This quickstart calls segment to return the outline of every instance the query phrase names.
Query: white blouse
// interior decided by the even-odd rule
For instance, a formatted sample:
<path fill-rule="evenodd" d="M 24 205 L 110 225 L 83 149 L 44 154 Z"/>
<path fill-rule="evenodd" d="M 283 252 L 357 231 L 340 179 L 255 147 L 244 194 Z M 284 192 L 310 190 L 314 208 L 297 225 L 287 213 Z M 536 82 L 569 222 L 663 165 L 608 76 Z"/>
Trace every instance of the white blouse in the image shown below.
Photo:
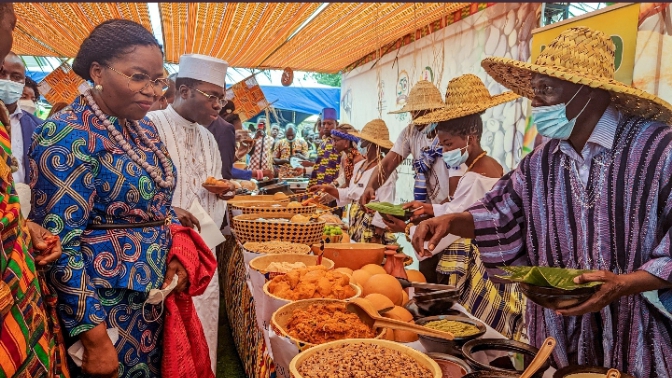
<path fill-rule="evenodd" d="M 459 181 L 454 194 L 452 201 L 442 204 L 433 204 L 434 217 L 451 213 L 457 213 L 462 212 L 479 200 L 495 185 L 499 178 L 490 178 L 474 172 L 466 172 Z M 432 253 L 434 255 L 440 253 L 461 237 L 449 234 L 440 241 Z M 413 236 L 417 226 L 412 226 L 410 232 L 411 237 Z M 420 257 L 416 252 L 416 256 L 420 261 L 431 257 Z M 426 240 L 424 248 L 428 250 L 428 243 Z"/>
<path fill-rule="evenodd" d="M 371 166 L 369 169 L 361 173 L 361 178 L 358 172 L 366 162 L 366 160 L 362 160 L 353 166 L 353 176 L 349 186 L 344 188 L 337 188 L 338 192 L 337 205 L 342 206 L 354 202 L 359 201 L 374 171 L 375 165 Z M 375 193 L 376 197 L 376 201 L 393 203 L 395 199 L 395 191 L 398 171 L 394 170 L 385 182 Z M 371 223 L 375 226 L 384 229 L 387 227 L 379 213 L 376 212 Z"/>

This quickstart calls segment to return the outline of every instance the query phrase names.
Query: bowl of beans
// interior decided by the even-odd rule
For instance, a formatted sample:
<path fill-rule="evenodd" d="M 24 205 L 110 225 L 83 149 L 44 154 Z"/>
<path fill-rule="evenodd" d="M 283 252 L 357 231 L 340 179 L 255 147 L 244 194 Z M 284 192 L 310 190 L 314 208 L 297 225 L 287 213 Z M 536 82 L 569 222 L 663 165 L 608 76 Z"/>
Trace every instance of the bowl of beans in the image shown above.
<path fill-rule="evenodd" d="M 303 352 L 294 357 L 290 363 L 289 367 L 292 377 L 299 378 L 336 378 L 363 377 L 370 378 L 443 378 L 442 370 L 436 362 L 426 355 L 406 346 L 391 341 L 371 339 L 345 339 L 318 345 Z"/>
<path fill-rule="evenodd" d="M 429 328 L 453 333 L 455 339 L 451 340 L 447 340 L 429 336 L 419 335 L 419 340 L 427 352 L 443 353 L 458 356 L 462 356 L 461 349 L 462 345 L 468 341 L 480 337 L 486 332 L 486 328 L 485 324 L 477 320 L 461 316 L 440 315 L 436 316 L 427 317 L 416 320 L 416 324 Z"/>

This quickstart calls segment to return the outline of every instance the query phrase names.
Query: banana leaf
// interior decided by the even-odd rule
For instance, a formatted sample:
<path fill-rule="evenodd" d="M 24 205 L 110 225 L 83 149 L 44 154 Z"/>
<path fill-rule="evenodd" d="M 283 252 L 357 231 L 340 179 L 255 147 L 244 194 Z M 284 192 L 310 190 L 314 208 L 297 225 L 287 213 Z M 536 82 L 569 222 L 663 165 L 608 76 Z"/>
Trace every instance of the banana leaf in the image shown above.
<path fill-rule="evenodd" d="M 507 276 L 495 276 L 508 281 L 531 284 L 537 286 L 561 289 L 562 290 L 574 290 L 579 288 L 594 287 L 602 284 L 602 282 L 590 282 L 582 284 L 578 284 L 574 283 L 573 279 L 578 276 L 585 273 L 594 272 L 591 270 L 584 270 L 552 267 L 524 266 L 503 266 L 499 268 L 510 274 Z"/>
<path fill-rule="evenodd" d="M 365 206 L 370 209 L 378 212 L 382 214 L 387 214 L 401 217 L 405 216 L 406 212 L 403 208 L 403 204 L 395 205 L 388 202 L 373 202 L 365 205 Z"/>

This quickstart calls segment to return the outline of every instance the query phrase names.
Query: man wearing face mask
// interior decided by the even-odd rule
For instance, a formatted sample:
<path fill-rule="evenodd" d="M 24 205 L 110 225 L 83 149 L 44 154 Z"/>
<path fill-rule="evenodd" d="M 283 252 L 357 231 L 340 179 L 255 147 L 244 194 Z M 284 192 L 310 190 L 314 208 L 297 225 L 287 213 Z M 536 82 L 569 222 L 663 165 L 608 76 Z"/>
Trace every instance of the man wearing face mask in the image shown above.
<path fill-rule="evenodd" d="M 217 227 L 222 225 L 226 211 L 226 203 L 221 195 L 235 189 L 231 184 L 215 189 L 206 189 L 201 186 L 208 177 L 222 178 L 222 161 L 215 136 L 202 125 L 208 125 L 218 118 L 222 106 L 227 102 L 225 98 L 225 80 L 228 63 L 222 60 L 198 54 L 186 54 L 181 56 L 176 82 L 176 96 L 173 104 L 168 105 L 167 109 L 150 112 L 148 116 L 156 126 L 178 172 L 178 180 L 173 197 L 172 206 L 184 209 L 190 209 L 194 201 L 198 202 Z M 219 306 L 219 278 L 215 273 L 204 294 L 193 298 L 194 304 L 207 339 L 213 371 L 216 371 L 216 361 Z"/>
<path fill-rule="evenodd" d="M 19 101 L 23 93 L 26 78 L 25 73 L 25 66 L 21 58 L 11 51 L 4 60 L 3 67 L 0 73 L 0 98 L 6 105 L 7 109 L 10 113 L 12 153 L 16 160 L 17 168 L 13 175 L 16 184 L 29 184 L 29 177 L 28 150 L 30 146 L 32 134 L 42 121 L 30 112 L 20 106 Z M 21 203 L 27 202 L 23 197 Z"/>
<path fill-rule="evenodd" d="M 539 55 L 534 64 L 503 58 L 488 58 L 481 62 L 487 73 L 507 88 L 532 99 L 533 117 L 539 133 L 551 139 L 523 159 L 517 168 L 505 175 L 484 198 L 463 212 L 445 215 L 422 222 L 414 233 L 413 247 L 420 252 L 428 240 L 430 252 L 439 240 L 449 234 L 473 239 L 489 274 L 501 274 L 500 266 L 519 265 L 587 269 L 593 271 L 573 277 L 574 284 L 600 282 L 594 294 L 583 303 L 553 311 L 528 301 L 526 317 L 531 344 L 539 348 L 547 336 L 555 337 L 557 344 L 552 356 L 554 364 L 560 368 L 568 365 L 609 366 L 639 378 L 672 376 L 672 333 L 668 325 L 672 310 L 672 225 L 672 192 L 670 188 L 672 173 L 672 105 L 653 95 L 614 80 L 615 45 L 604 33 L 585 27 L 574 27 L 563 32 Z"/>

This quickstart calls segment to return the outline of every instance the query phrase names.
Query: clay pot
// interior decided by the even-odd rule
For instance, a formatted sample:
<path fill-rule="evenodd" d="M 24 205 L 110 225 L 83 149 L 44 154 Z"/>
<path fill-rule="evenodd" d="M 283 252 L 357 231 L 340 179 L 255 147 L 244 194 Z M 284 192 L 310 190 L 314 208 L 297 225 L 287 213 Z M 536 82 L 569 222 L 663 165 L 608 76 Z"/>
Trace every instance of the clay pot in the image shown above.
<path fill-rule="evenodd" d="M 374 243 L 328 243 L 324 245 L 324 252 L 323 256 L 333 261 L 335 268 L 346 267 L 355 270 L 359 269 L 368 264 L 374 264 L 381 265 L 384 255 L 385 245 Z M 316 254 L 320 254 L 320 244 L 313 244 L 312 249 Z"/>

